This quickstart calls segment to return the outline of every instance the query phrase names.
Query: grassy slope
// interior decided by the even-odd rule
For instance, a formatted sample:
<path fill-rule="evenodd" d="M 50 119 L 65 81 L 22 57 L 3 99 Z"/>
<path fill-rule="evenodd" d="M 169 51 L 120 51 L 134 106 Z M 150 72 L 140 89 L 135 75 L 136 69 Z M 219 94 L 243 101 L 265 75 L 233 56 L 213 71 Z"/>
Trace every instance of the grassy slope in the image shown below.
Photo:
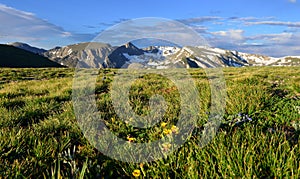
<path fill-rule="evenodd" d="M 54 62 L 46 58 L 36 54 L 11 46 L 5 45 L 0 44 L 0 67 L 19 67 L 23 68 L 30 67 L 62 67 L 61 65 Z"/>
<path fill-rule="evenodd" d="M 76 123 L 71 100 L 73 73 L 72 69 L 0 69 L 0 176 L 5 177 L 31 178 L 44 177 L 80 177 L 81 173 L 90 178 L 97 176 L 113 178 L 118 177 L 132 177 L 132 172 L 136 169 L 141 170 L 141 176 L 156 178 L 183 178 L 220 177 L 271 178 L 285 177 L 300 178 L 300 172 L 299 122 L 300 116 L 300 69 L 289 67 L 273 68 L 269 67 L 257 68 L 225 68 L 224 72 L 227 86 L 227 105 L 223 123 L 216 136 L 204 149 L 197 146 L 200 133 L 196 131 L 184 145 L 171 155 L 166 158 L 151 163 L 137 164 L 125 163 L 113 160 L 103 155 L 98 151 L 85 139 Z M 107 126 L 119 136 L 125 139 L 129 134 L 138 142 L 152 141 L 162 136 L 163 129 L 158 125 L 147 130 L 137 131 L 120 120 L 114 112 L 110 100 L 109 91 L 114 70 L 107 70 L 107 79 L 102 82 L 100 74 L 96 90 L 98 109 L 106 120 Z M 130 98 L 134 110 L 139 114 L 146 114 L 148 107 L 146 102 L 152 94 L 157 93 L 164 95 L 168 104 L 172 104 L 163 120 L 169 124 L 164 128 L 169 128 L 176 119 L 176 102 L 178 92 L 170 82 L 157 76 L 145 76 L 135 81 L 131 89 Z M 200 129 L 206 121 L 210 95 L 208 82 L 204 71 L 197 69 L 190 70 L 199 90 L 201 101 L 198 128 Z M 239 120 L 238 113 L 246 114 L 254 120 L 237 126 L 229 121 Z"/>

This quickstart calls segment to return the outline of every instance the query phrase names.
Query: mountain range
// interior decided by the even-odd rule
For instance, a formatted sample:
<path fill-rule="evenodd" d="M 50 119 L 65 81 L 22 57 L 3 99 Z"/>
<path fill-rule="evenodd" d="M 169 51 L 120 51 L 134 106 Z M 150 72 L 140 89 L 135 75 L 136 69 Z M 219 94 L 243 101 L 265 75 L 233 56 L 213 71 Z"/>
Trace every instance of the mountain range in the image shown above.
<path fill-rule="evenodd" d="M 69 67 L 98 68 L 133 68 L 154 69 L 181 68 L 202 68 L 225 67 L 234 66 L 232 67 L 255 66 L 296 66 L 300 65 L 300 56 L 289 56 L 278 58 L 255 54 L 251 54 L 205 46 L 187 46 L 183 47 L 173 46 L 151 46 L 144 48 L 139 48 L 132 43 L 128 43 L 120 46 L 111 46 L 110 44 L 94 42 L 82 43 L 74 44 L 62 47 L 56 47 L 47 51 L 43 49 L 32 47 L 26 44 L 20 43 L 14 43 L 6 45 L 8 46 L 12 46 L 35 54 L 48 59 L 57 64 Z"/>

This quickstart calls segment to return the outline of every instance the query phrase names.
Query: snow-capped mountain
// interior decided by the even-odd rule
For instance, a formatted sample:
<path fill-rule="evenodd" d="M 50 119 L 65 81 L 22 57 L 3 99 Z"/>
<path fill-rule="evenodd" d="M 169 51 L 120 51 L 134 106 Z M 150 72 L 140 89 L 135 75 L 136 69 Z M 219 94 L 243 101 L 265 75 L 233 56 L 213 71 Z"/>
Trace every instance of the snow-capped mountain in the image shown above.
<path fill-rule="evenodd" d="M 108 44 L 98 43 L 92 42 L 94 43 L 81 43 L 64 47 L 60 47 L 52 49 L 43 54 L 47 57 L 59 63 L 71 67 L 75 67 L 79 62 L 79 66 L 83 67 L 102 68 L 141 68 L 146 69 L 150 68 L 152 69 L 181 68 L 204 68 L 223 67 L 264 66 L 293 66 L 300 65 L 300 57 L 291 57 L 291 56 L 279 58 L 270 57 L 262 55 L 243 53 L 241 52 L 203 46 L 192 47 L 192 46 L 181 47 L 171 46 L 152 46 L 142 49 L 135 46 L 134 44 L 130 43 L 117 47 L 113 47 Z"/>
<path fill-rule="evenodd" d="M 130 63 L 132 63 L 128 57 L 133 56 L 141 56 L 144 54 L 144 50 L 138 48 L 131 43 L 128 43 L 119 47 L 118 47 L 111 52 L 105 60 L 103 64 L 104 67 L 113 68 L 127 68 Z"/>
<path fill-rule="evenodd" d="M 245 59 L 250 63 L 248 64 L 252 64 L 252 66 L 299 66 L 300 64 L 300 56 L 290 56 L 280 57 L 278 58 L 261 55 L 250 54 L 244 53 L 240 53 L 240 56 Z"/>
<path fill-rule="evenodd" d="M 104 63 L 104 62 L 108 56 L 115 48 L 108 44 L 100 43 L 90 42 L 88 43 L 81 43 L 70 45 L 63 47 L 57 47 L 50 50 L 44 53 L 44 56 L 62 65 L 65 65 L 69 67 L 76 67 L 77 64 L 81 67 L 89 67 L 102 68 Z"/>
<path fill-rule="evenodd" d="M 151 47 L 143 49 L 143 53 L 139 55 L 131 55 L 128 53 L 121 53 L 129 60 L 127 60 L 125 65 L 130 68 L 130 67 L 139 65 L 139 67 L 146 68 L 166 68 L 168 64 L 171 64 L 170 57 L 181 50 L 180 49 L 179 47 L 157 47 L 151 46 Z"/>

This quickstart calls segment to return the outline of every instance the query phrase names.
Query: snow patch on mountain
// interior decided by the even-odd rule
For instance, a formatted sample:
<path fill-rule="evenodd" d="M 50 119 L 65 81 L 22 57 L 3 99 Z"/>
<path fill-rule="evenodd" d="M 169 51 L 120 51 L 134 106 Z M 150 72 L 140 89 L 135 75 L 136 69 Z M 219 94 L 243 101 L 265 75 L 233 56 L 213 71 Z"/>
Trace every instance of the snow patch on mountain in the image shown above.
<path fill-rule="evenodd" d="M 157 50 L 158 48 L 159 50 L 158 54 L 165 57 L 168 56 L 172 55 L 178 52 L 180 49 L 179 47 L 175 47 L 161 46 L 156 46 Z"/>

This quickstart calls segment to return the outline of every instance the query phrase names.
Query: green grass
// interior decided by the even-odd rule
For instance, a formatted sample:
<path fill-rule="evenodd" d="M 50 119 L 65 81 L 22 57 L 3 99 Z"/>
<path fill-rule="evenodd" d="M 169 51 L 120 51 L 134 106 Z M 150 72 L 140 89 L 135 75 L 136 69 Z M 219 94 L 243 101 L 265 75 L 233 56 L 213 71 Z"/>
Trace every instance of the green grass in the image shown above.
<path fill-rule="evenodd" d="M 170 155 L 158 160 L 146 163 L 126 163 L 109 158 L 100 152 L 84 137 L 75 117 L 72 100 L 73 69 L 0 69 L 0 178 L 133 178 L 134 169 L 140 171 L 140 178 L 289 178 L 300 178 L 300 144 L 299 140 L 300 128 L 300 69 L 295 67 L 251 67 L 247 68 L 224 68 L 227 96 L 224 118 L 216 136 L 210 143 L 202 148 L 198 146 L 203 126 L 207 121 L 210 104 L 210 86 L 204 70 L 191 68 L 189 72 L 194 80 L 200 96 L 199 112 L 195 129 L 184 145 Z M 166 136 L 163 131 L 176 124 L 181 107 L 178 90 L 172 81 L 160 75 L 143 75 L 136 79 L 130 87 L 129 102 L 132 109 L 137 115 L 144 116 L 150 113 L 148 102 L 152 95 L 158 94 L 163 96 L 167 105 L 165 114 L 160 122 L 152 127 L 144 129 L 138 129 L 129 125 L 131 119 L 122 119 L 115 113 L 110 94 L 114 77 L 117 70 L 106 69 L 106 79 L 102 81 L 103 73 L 98 75 L 95 91 L 98 109 L 109 129 L 117 136 L 125 140 L 129 137 L 134 138 L 133 142 L 142 143 L 154 141 Z M 247 114 L 253 121 L 241 122 Z M 162 121 L 167 123 L 165 127 L 161 127 Z M 179 77 L 184 74 L 179 72 L 175 74 Z"/>

